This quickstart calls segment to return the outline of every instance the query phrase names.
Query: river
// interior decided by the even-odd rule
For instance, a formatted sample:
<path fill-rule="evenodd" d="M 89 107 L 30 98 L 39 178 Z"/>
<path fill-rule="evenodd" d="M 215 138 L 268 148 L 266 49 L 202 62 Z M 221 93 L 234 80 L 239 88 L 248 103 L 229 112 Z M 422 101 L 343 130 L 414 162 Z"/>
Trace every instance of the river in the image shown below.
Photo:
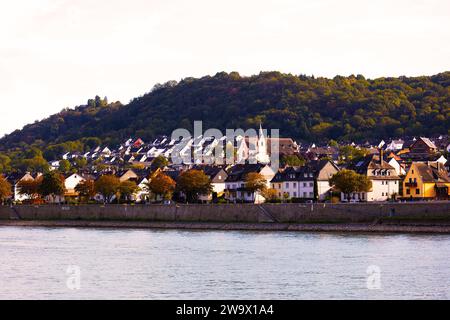
<path fill-rule="evenodd" d="M 450 235 L 371 234 L 337 233 L 193 231 L 117 229 L 41 228 L 0 227 L 0 299 L 450 299 Z"/>

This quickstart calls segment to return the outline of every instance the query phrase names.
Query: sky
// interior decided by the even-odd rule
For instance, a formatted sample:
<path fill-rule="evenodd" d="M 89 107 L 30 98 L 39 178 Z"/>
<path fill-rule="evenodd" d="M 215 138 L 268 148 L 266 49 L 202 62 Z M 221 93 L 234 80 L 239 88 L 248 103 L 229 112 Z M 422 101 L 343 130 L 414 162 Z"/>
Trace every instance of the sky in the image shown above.
<path fill-rule="evenodd" d="M 94 0 L 0 0 L 0 136 L 69 107 L 83 104 L 94 95 L 107 96 L 110 102 L 119 100 L 124 103 L 151 90 L 154 84 L 189 77 L 201 77 L 223 71 L 238 71 L 242 76 L 275 70 L 287 73 L 332 77 L 336 75 L 362 74 L 367 77 L 430 75 L 450 70 L 450 0 L 264 0 Z"/>

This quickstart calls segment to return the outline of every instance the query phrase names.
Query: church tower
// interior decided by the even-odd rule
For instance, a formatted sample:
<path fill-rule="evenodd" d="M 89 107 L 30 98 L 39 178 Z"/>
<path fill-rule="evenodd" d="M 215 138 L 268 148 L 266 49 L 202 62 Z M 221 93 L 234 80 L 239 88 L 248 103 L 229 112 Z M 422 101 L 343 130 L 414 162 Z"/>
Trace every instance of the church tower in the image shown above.
<path fill-rule="evenodd" d="M 258 142 L 257 146 L 258 146 L 257 154 L 256 158 L 258 162 L 266 164 L 270 162 L 270 158 L 268 154 L 267 143 L 267 139 L 264 134 L 264 130 L 262 128 L 262 124 L 260 123 L 259 135 Z"/>

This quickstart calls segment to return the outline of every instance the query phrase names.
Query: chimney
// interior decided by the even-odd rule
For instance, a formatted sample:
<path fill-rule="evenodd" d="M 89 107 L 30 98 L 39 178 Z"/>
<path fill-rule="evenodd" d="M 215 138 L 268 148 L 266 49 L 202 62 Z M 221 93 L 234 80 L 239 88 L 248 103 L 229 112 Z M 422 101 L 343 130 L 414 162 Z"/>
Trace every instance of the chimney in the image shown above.
<path fill-rule="evenodd" d="M 383 166 L 384 164 L 384 158 L 383 160 L 384 153 L 383 155 L 383 150 L 381 147 L 380 149 L 379 155 L 380 159 L 380 165 Z"/>

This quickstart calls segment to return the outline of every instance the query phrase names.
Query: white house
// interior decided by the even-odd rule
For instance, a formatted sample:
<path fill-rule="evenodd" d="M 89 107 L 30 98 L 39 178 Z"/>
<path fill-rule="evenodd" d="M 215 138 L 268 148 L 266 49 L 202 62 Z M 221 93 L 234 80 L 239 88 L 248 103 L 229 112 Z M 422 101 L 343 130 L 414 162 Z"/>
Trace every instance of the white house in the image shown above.
<path fill-rule="evenodd" d="M 225 195 L 227 200 L 237 202 L 248 202 L 261 203 L 265 201 L 264 197 L 258 192 L 251 192 L 245 189 L 245 180 L 248 173 L 255 172 L 261 174 L 265 179 L 267 188 L 270 188 L 270 182 L 275 175 L 275 173 L 270 166 L 259 163 L 257 164 L 238 164 L 233 166 L 229 169 L 227 171 L 228 176 L 225 181 Z"/>
<path fill-rule="evenodd" d="M 365 175 L 372 181 L 372 189 L 368 192 L 362 192 L 352 193 L 349 200 L 345 194 L 341 193 L 341 201 L 386 201 L 390 199 L 395 195 L 399 195 L 401 179 L 398 175 L 394 167 L 384 161 L 382 152 L 378 155 L 370 154 L 350 168 L 360 174 Z"/>
<path fill-rule="evenodd" d="M 299 198 L 312 200 L 314 199 L 325 200 L 328 195 L 331 188 L 328 181 L 339 169 L 334 163 L 328 160 L 319 160 L 309 162 L 307 165 L 299 167 L 287 167 L 284 171 L 277 173 L 271 182 L 271 188 L 276 189 L 279 199 L 288 198 L 286 199 Z"/>
<path fill-rule="evenodd" d="M 404 141 L 400 139 L 398 140 L 393 140 L 388 144 L 386 146 L 385 150 L 390 151 L 398 151 L 402 149 L 404 144 Z"/>
<path fill-rule="evenodd" d="M 76 186 L 80 183 L 87 180 L 84 177 L 77 173 L 74 173 L 65 178 L 65 190 L 66 188 L 65 196 L 78 196 L 78 194 L 75 190 Z"/>

